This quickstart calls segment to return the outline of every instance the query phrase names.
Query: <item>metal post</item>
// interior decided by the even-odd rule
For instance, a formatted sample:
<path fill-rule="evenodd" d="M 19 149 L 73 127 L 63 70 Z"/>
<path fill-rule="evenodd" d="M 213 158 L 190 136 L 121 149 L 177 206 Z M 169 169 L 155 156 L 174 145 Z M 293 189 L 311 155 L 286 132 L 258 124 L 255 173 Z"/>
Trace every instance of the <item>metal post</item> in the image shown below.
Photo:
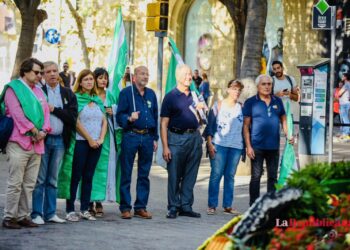
<path fill-rule="evenodd" d="M 334 89 L 335 83 L 334 85 L 335 77 L 335 50 L 336 24 L 336 17 L 335 19 L 336 12 L 336 8 L 335 6 L 331 6 L 332 10 L 332 15 L 331 22 L 332 20 L 331 39 L 331 51 L 330 72 L 330 89 L 329 110 L 329 129 L 328 150 L 328 163 L 332 163 L 333 149 L 333 101 Z"/>
<path fill-rule="evenodd" d="M 158 56 L 157 75 L 157 80 L 158 106 L 159 113 L 160 115 L 160 110 L 162 98 L 162 85 L 163 67 L 163 40 L 165 36 L 166 38 L 167 32 L 157 32 L 156 31 L 155 36 L 158 37 Z"/>
<path fill-rule="evenodd" d="M 163 38 L 167 36 L 167 32 L 155 32 L 155 36 L 158 37 L 158 55 L 157 76 L 157 86 L 158 106 L 158 122 L 157 126 L 160 136 L 160 115 L 162 99 L 162 94 L 163 64 Z M 157 150 L 155 159 L 154 159 L 157 164 L 162 166 L 165 167 L 166 165 L 165 161 L 162 158 L 162 146 L 159 138 L 158 148 Z"/>

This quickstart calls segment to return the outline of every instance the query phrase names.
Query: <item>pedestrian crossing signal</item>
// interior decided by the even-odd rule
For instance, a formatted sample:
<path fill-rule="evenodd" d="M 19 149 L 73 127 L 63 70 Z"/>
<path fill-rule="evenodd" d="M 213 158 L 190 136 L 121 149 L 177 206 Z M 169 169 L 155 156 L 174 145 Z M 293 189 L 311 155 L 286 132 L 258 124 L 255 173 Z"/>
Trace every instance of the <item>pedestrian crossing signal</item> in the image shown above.
<path fill-rule="evenodd" d="M 167 31 L 168 27 L 168 17 L 169 5 L 167 1 L 160 1 L 155 3 L 151 3 L 147 5 L 147 11 L 146 30 L 149 31 L 154 31 L 156 32 Z"/>

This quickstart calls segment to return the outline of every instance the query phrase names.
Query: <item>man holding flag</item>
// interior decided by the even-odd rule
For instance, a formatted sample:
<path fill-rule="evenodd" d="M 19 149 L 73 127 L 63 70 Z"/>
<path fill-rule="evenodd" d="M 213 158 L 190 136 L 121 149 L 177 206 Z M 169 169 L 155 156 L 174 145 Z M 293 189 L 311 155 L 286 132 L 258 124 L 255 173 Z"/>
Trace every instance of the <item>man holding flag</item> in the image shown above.
<path fill-rule="evenodd" d="M 198 218 L 202 216 L 192 210 L 193 200 L 193 189 L 195 184 L 202 155 L 202 139 L 199 131 L 200 121 L 197 111 L 203 109 L 205 105 L 201 102 L 195 103 L 190 87 L 192 80 L 192 73 L 190 67 L 184 64 L 179 64 L 176 69 L 176 78 L 177 86 L 164 97 L 161 110 L 161 136 L 163 147 L 163 159 L 167 162 L 168 178 L 168 209 L 167 218 L 174 219 L 177 215 Z"/>
<path fill-rule="evenodd" d="M 121 217 L 124 219 L 131 219 L 131 201 L 130 188 L 133 165 L 136 154 L 138 152 L 138 174 L 136 190 L 136 200 L 134 204 L 134 216 L 146 219 L 152 219 L 151 213 L 146 210 L 150 190 L 149 175 L 152 163 L 153 152 L 157 150 L 158 133 L 157 129 L 158 117 L 158 106 L 155 92 L 151 89 L 146 87 L 149 77 L 148 69 L 144 66 L 135 67 L 134 78 L 135 84 L 125 88 L 121 92 L 119 98 L 118 110 L 116 115 L 118 124 L 123 128 L 123 135 L 121 147 L 121 181 L 120 192 L 121 198 L 120 205 Z"/>

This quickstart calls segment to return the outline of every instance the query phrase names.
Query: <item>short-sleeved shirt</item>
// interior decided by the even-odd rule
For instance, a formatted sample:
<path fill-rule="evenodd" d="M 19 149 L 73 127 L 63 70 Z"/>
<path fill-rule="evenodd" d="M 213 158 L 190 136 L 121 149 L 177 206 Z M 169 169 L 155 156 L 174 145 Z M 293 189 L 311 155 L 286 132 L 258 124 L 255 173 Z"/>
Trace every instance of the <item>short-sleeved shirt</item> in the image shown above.
<path fill-rule="evenodd" d="M 90 136 L 93 140 L 97 140 L 100 136 L 102 128 L 102 124 L 104 115 L 98 105 L 94 104 L 93 106 L 86 105 L 80 113 L 78 118 L 80 121 L 82 125 L 86 130 Z M 86 140 L 83 136 L 78 133 L 76 133 L 76 140 Z"/>
<path fill-rule="evenodd" d="M 245 101 L 243 109 L 243 113 L 244 117 L 251 117 L 251 127 L 250 131 L 251 141 L 252 146 L 254 149 L 267 150 L 278 150 L 280 142 L 280 117 L 285 115 L 285 110 L 281 99 L 275 96 L 271 96 L 271 103 L 267 106 L 265 102 L 260 99 L 259 94 L 251 97 Z"/>
<path fill-rule="evenodd" d="M 243 139 L 242 134 L 243 122 L 243 118 L 241 104 L 237 103 L 234 107 L 227 107 L 222 104 L 220 110 L 217 116 L 217 128 L 213 138 L 213 143 L 220 146 L 239 149 L 243 149 Z"/>
<path fill-rule="evenodd" d="M 160 117 L 168 117 L 169 121 L 168 128 L 175 128 L 183 130 L 190 129 L 196 129 L 200 126 L 196 116 L 195 111 L 193 98 L 191 92 L 187 95 L 175 88 L 167 94 L 165 96 L 162 104 Z"/>
<path fill-rule="evenodd" d="M 350 103 L 350 82 L 345 82 L 345 83 L 342 88 L 343 89 L 345 89 L 345 91 L 339 99 L 339 104 L 341 105 Z"/>

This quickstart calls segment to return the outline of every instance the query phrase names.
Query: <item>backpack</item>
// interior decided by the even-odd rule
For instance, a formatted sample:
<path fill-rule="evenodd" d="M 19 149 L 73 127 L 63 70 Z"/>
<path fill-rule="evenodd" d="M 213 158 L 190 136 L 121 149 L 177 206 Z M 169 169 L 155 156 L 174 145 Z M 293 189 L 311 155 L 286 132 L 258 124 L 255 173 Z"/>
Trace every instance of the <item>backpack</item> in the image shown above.
<path fill-rule="evenodd" d="M 287 80 L 290 84 L 291 88 L 291 92 L 293 89 L 293 84 L 291 79 L 290 76 L 285 74 L 285 76 Z M 273 82 L 272 83 L 272 95 L 274 93 L 275 79 L 276 78 L 272 77 Z"/>
<path fill-rule="evenodd" d="M 12 133 L 14 125 L 13 119 L 11 117 L 7 117 L 4 113 L 3 115 L 1 111 L 1 106 L 4 105 L 4 100 L 5 93 L 3 93 L 7 90 L 4 90 L 4 91 L 0 97 L 0 153 L 1 151 L 4 155 L 6 152 L 6 146 Z"/>

